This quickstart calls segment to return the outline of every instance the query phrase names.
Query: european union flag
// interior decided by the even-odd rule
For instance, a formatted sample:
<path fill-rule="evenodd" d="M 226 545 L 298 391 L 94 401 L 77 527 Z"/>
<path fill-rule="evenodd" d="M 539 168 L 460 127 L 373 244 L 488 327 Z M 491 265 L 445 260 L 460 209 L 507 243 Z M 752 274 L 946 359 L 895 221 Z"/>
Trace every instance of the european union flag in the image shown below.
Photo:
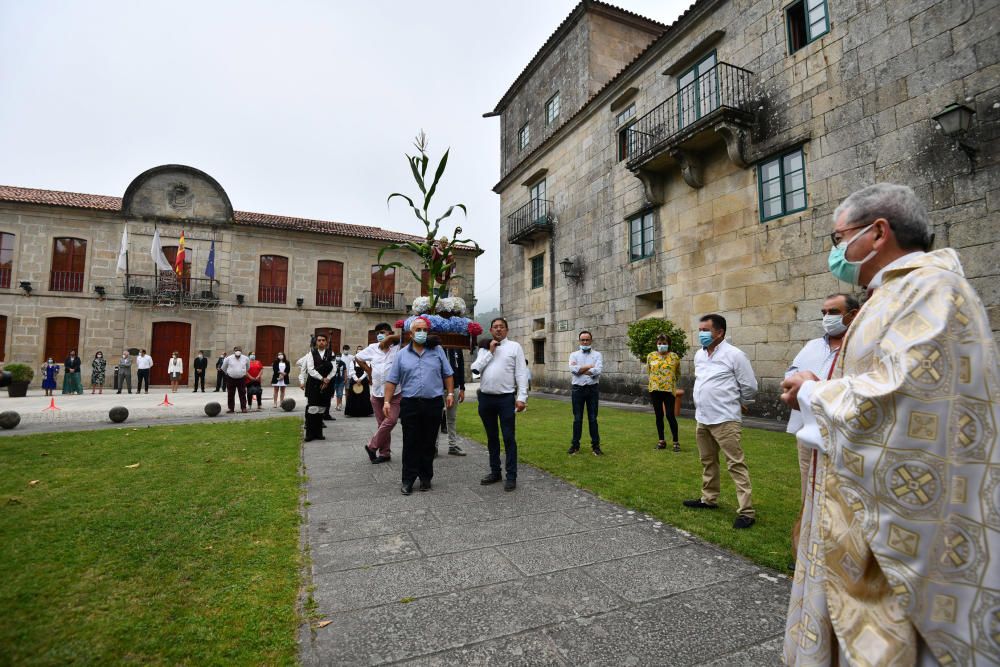
<path fill-rule="evenodd" d="M 207 264 L 205 271 L 205 275 L 211 279 L 215 279 L 215 244 L 213 239 L 211 246 Z"/>

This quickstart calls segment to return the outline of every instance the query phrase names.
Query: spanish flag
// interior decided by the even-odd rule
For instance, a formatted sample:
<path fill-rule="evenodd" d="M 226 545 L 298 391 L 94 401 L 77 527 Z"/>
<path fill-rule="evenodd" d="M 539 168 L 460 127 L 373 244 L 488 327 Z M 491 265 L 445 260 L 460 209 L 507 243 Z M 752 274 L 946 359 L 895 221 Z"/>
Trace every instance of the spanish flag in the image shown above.
<path fill-rule="evenodd" d="M 175 258 L 175 262 L 174 271 L 179 277 L 183 277 L 185 260 L 185 239 L 183 230 L 180 235 L 179 242 Z"/>

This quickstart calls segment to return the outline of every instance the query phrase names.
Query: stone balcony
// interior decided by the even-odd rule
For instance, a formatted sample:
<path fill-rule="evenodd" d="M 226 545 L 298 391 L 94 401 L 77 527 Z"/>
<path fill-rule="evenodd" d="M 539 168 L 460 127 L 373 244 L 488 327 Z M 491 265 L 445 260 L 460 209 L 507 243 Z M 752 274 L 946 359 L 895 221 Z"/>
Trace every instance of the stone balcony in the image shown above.
<path fill-rule="evenodd" d="M 508 216 L 508 244 L 524 244 L 539 236 L 547 236 L 552 234 L 554 228 L 555 218 L 552 201 L 544 199 L 533 199 Z"/>
<path fill-rule="evenodd" d="M 745 143 L 754 119 L 752 111 L 752 91 L 756 78 L 752 72 L 726 63 L 720 62 L 636 121 L 628 130 L 629 159 L 626 166 L 643 182 L 648 200 L 655 203 L 662 202 L 662 176 L 676 167 L 688 185 L 699 189 L 703 184 L 701 154 L 723 141 L 730 159 L 740 167 L 745 167 Z"/>

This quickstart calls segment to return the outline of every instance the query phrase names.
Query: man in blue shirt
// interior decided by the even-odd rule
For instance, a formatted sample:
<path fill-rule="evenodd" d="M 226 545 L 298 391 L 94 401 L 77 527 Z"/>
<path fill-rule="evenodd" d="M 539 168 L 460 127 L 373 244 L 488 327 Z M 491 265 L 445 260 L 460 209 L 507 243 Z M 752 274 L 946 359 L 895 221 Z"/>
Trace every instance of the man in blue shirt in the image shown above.
<path fill-rule="evenodd" d="M 426 318 L 416 317 L 409 326 L 412 336 L 411 343 L 399 351 L 385 381 L 384 415 L 390 417 L 392 398 L 398 385 L 403 386 L 399 414 L 403 431 L 402 479 L 401 493 L 409 496 L 412 492 L 414 483 L 419 477 L 422 491 L 431 490 L 434 450 L 442 409 L 446 404 L 449 409 L 453 404 L 453 370 L 443 350 L 439 345 L 429 349 L 426 344 L 430 325 Z"/>

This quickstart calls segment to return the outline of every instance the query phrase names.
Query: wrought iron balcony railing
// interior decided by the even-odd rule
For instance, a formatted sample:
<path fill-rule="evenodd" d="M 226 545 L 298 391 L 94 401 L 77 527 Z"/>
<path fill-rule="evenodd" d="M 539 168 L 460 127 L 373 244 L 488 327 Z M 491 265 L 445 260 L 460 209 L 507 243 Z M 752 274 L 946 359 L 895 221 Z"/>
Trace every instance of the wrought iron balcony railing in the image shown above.
<path fill-rule="evenodd" d="M 283 286 L 270 286 L 260 285 L 258 289 L 258 303 L 281 304 L 285 304 L 287 300 L 287 287 Z"/>
<path fill-rule="evenodd" d="M 85 274 L 81 272 L 57 271 L 50 271 L 50 285 L 49 289 L 52 291 L 71 292 L 82 292 Z"/>
<path fill-rule="evenodd" d="M 365 290 L 362 295 L 362 299 L 356 303 L 359 308 L 382 311 L 394 311 L 403 312 L 405 308 L 403 294 L 402 292 L 386 292 Z"/>
<path fill-rule="evenodd" d="M 173 272 L 165 271 L 158 274 L 125 274 L 124 295 L 126 299 L 137 305 L 152 305 L 167 306 L 178 305 L 196 308 L 213 308 L 219 306 L 219 298 L 216 288 L 217 284 L 216 280 L 205 278 L 193 278 L 186 276 L 179 278 Z"/>
<path fill-rule="evenodd" d="M 317 307 L 342 307 L 342 290 L 338 289 L 333 290 L 317 289 L 315 298 Z"/>
<path fill-rule="evenodd" d="M 636 121 L 628 130 L 629 150 L 630 154 L 629 167 L 634 168 L 655 156 L 677 139 L 697 129 L 701 121 L 721 110 L 749 113 L 750 109 L 754 76 L 752 72 L 724 62 L 720 62 Z"/>
<path fill-rule="evenodd" d="M 508 243 L 518 243 L 538 233 L 551 233 L 553 228 L 554 214 L 552 201 L 544 199 L 533 199 L 508 216 Z"/>

